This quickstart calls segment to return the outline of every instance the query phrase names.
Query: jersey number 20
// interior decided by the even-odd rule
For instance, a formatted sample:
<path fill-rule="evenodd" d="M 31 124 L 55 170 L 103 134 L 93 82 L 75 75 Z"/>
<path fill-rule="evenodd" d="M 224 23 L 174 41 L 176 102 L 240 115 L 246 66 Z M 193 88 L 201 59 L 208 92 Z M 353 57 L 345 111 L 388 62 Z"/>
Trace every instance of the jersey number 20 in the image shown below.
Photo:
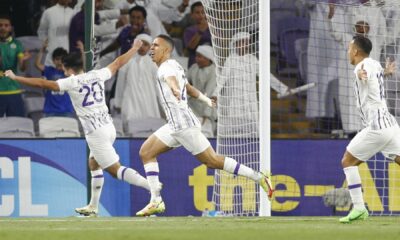
<path fill-rule="evenodd" d="M 102 102 L 103 100 L 103 89 L 101 85 L 97 82 L 94 82 L 90 85 L 83 85 L 81 89 L 79 91 L 80 93 L 84 92 L 85 95 L 82 104 L 83 108 L 84 107 L 92 105 L 96 102 Z"/>

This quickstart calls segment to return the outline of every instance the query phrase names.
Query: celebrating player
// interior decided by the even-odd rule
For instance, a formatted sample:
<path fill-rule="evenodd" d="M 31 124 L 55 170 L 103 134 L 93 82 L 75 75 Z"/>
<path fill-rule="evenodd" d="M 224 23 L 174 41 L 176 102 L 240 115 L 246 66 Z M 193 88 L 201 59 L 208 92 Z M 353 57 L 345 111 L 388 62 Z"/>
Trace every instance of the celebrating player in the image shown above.
<path fill-rule="evenodd" d="M 149 187 L 146 179 L 134 170 L 120 165 L 118 156 L 113 146 L 116 136 L 116 131 L 105 103 L 104 82 L 111 78 L 117 71 L 130 60 L 142 45 L 141 40 L 135 40 L 129 51 L 117 58 L 105 68 L 84 73 L 82 59 L 80 53 L 71 53 L 63 59 L 63 64 L 65 75 L 69 77 L 54 81 L 45 80 L 40 78 L 28 78 L 20 76 L 16 76 L 11 70 L 6 71 L 5 75 L 12 79 L 26 85 L 47 89 L 54 91 L 67 91 L 71 98 L 73 105 L 85 131 L 85 137 L 90 149 L 89 163 L 89 167 L 91 171 L 91 200 L 88 206 L 75 209 L 77 213 L 87 216 L 96 216 L 98 212 L 98 206 L 102 188 L 104 181 L 102 168 L 104 169 L 114 177 L 149 190 Z"/>
<path fill-rule="evenodd" d="M 150 203 L 136 214 L 138 216 L 147 216 L 165 211 L 165 205 L 160 194 L 159 172 L 159 168 L 156 157 L 162 153 L 170 150 L 175 147 L 183 146 L 194 155 L 197 159 L 208 167 L 216 169 L 222 169 L 230 173 L 247 177 L 255 181 L 259 182 L 260 186 L 267 192 L 269 199 L 274 192 L 269 174 L 267 175 L 240 164 L 234 159 L 216 154 L 209 141 L 201 132 L 201 124 L 187 104 L 187 94 L 212 106 L 212 100 L 207 97 L 189 84 L 187 80 L 183 69 L 178 62 L 169 58 L 174 47 L 173 39 L 165 35 L 160 35 L 153 40 L 150 52 L 153 61 L 158 65 L 157 80 L 157 85 L 159 90 L 161 101 L 167 116 L 168 123 L 159 129 L 144 142 L 140 150 L 140 156 L 143 162 L 146 175 L 151 191 L 151 198 Z"/>
<path fill-rule="evenodd" d="M 358 165 L 366 161 L 378 152 L 382 152 L 384 156 L 391 159 L 400 165 L 400 132 L 399 127 L 395 119 L 388 110 L 386 103 L 384 85 L 383 81 L 384 71 L 379 62 L 369 57 L 372 47 L 372 43 L 368 38 L 361 36 L 356 36 L 350 43 L 348 49 L 348 56 L 351 64 L 356 66 L 354 72 L 356 76 L 354 84 L 357 105 L 364 127 L 352 140 L 347 147 L 342 160 L 342 166 L 345 174 L 353 205 L 353 208 L 347 216 L 340 219 L 340 222 L 347 223 L 357 220 L 363 220 L 367 218 L 369 214 L 365 206 L 362 191 L 361 179 L 358 169 Z"/>

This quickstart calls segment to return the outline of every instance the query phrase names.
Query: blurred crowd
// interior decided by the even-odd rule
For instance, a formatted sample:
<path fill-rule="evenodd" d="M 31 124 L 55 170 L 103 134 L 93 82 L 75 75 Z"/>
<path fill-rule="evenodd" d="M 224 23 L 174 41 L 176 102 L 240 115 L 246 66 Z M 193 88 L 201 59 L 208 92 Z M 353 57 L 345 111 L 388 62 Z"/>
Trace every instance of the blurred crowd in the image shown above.
<path fill-rule="evenodd" d="M 361 122 L 356 106 L 354 95 L 354 67 L 349 62 L 347 55 L 348 44 L 354 36 L 361 35 L 369 38 L 373 44 L 373 48 L 370 57 L 381 62 L 385 70 L 386 81 L 385 85 L 389 109 L 396 117 L 400 116 L 398 98 L 399 100 L 397 81 L 398 56 L 400 39 L 399 10 L 400 2 L 396 0 L 305 0 L 287 1 L 271 1 L 271 14 L 277 18 L 271 18 L 271 41 L 276 43 L 278 50 L 278 65 L 277 70 L 278 74 L 286 66 L 294 65 L 300 72 L 299 83 L 316 83 L 316 87 L 307 91 L 306 99 L 306 116 L 310 119 L 316 119 L 317 125 L 315 131 L 332 134 L 332 130 L 341 130 L 341 134 L 351 136 L 362 128 Z"/>
<path fill-rule="evenodd" d="M 147 119 L 166 119 L 157 98 L 154 81 L 157 68 L 148 55 L 152 39 L 159 34 L 168 34 L 174 39 L 175 45 L 173 56 L 185 68 L 189 82 L 209 97 L 220 95 L 220 103 L 231 107 L 231 111 L 221 112 L 221 126 L 227 126 L 226 132 L 232 130 L 232 121 L 243 121 L 243 125 L 248 125 L 249 119 L 258 119 L 257 90 L 258 54 L 254 22 L 242 32 L 237 21 L 249 21 L 251 9 L 241 11 L 241 18 L 230 16 L 231 23 L 222 35 L 236 27 L 235 32 L 230 35 L 230 46 L 220 45 L 213 50 L 210 30 L 202 2 L 197 0 L 94 0 L 95 13 L 93 30 L 95 39 L 92 47 L 94 68 L 104 67 L 117 56 L 127 51 L 135 38 L 141 39 L 144 44 L 136 56 L 114 78 L 106 82 L 107 103 L 113 117 L 121 119 L 125 129 L 131 121 L 153 122 Z M 346 53 L 347 45 L 354 35 L 363 35 L 369 37 L 374 45 L 371 57 L 381 61 L 386 70 L 389 109 L 396 115 L 400 117 L 397 84 L 397 64 L 400 41 L 399 3 L 395 0 L 281 0 L 271 2 L 271 22 L 270 29 L 272 53 L 278 56 L 276 69 L 277 77 L 271 78 L 271 87 L 278 92 L 290 91 L 287 86 L 278 81 L 285 73 L 286 68 L 294 68 L 298 76 L 298 85 L 306 83 L 317 83 L 316 87 L 307 91 L 305 117 L 319 121 L 318 131 L 330 133 L 332 129 L 340 129 L 350 134 L 361 128 L 360 118 L 356 114 L 352 82 L 353 74 Z M 34 112 L 41 112 L 38 118 L 51 116 L 76 117 L 67 93 L 43 92 L 21 86 L 3 75 L 5 69 L 23 72 L 26 76 L 41 77 L 51 80 L 63 78 L 61 58 L 70 52 L 80 52 L 84 55 L 85 19 L 84 0 L 5 0 L 0 2 L 0 116 L 32 117 Z M 202 123 L 204 133 L 209 137 L 215 137 L 217 129 L 217 111 L 200 104 L 193 99 L 189 99 L 189 104 Z M 245 5 L 247 1 L 233 1 L 229 8 L 240 7 Z M 240 103 L 249 99 L 250 105 L 242 108 Z M 252 121 L 253 128 L 257 132 L 258 121 Z M 238 85 L 239 92 L 235 92 L 235 87 L 229 88 L 233 84 Z M 220 83 L 217 88 L 217 71 Z M 246 72 L 256 73 L 250 76 Z M 258 1 L 248 0 L 253 3 Z"/>
<path fill-rule="evenodd" d="M 187 76 L 190 83 L 209 96 L 213 96 L 216 85 L 215 67 L 210 32 L 202 3 L 194 0 L 167 1 L 163 0 L 94 0 L 95 13 L 93 30 L 95 39 L 92 48 L 94 69 L 106 66 L 118 55 L 125 53 L 136 38 L 143 40 L 143 45 L 136 56 L 120 71 L 115 78 L 107 82 L 105 89 L 110 112 L 115 118 L 121 118 L 125 126 L 131 120 L 161 119 L 165 118 L 157 98 L 155 82 L 157 68 L 148 55 L 152 39 L 159 34 L 167 34 L 174 38 L 175 44 L 174 56 L 188 72 Z M 3 72 L 8 69 L 22 72 L 29 76 L 56 80 L 64 77 L 61 61 L 62 57 L 71 52 L 80 52 L 84 55 L 85 21 L 85 6 L 83 0 L 56 0 L 51 1 L 15 0 L 0 2 L 0 46 L 1 50 L 0 73 L 0 116 L 12 117 L 10 116 L 30 117 L 32 112 L 38 109 L 30 109 L 32 99 L 43 98 L 42 117 L 56 116 L 71 117 L 75 116 L 68 94 L 63 92 L 56 93 L 51 91 L 40 92 L 27 88 L 22 89 L 20 85 L 4 76 Z M 214 137 L 216 130 L 216 110 L 207 108 L 190 99 L 189 104 L 204 125 L 204 130 L 208 137 Z"/>

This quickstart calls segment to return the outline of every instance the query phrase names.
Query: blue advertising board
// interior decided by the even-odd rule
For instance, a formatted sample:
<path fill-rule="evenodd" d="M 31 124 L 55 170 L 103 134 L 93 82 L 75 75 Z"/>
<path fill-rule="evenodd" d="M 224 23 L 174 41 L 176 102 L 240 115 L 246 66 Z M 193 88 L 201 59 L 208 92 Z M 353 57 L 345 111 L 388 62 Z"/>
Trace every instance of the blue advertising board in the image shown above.
<path fill-rule="evenodd" d="M 87 202 L 88 169 L 87 164 L 88 150 L 84 139 L 35 139 L 31 140 L 0 140 L 0 216 L 22 217 L 35 216 L 61 217 L 75 215 L 73 208 L 84 206 Z M 345 180 L 340 161 L 348 141 L 344 140 L 272 140 L 272 159 L 271 166 L 277 191 L 272 206 L 272 215 L 309 216 L 324 216 L 332 214 L 332 209 L 325 206 L 321 197 L 326 191 L 345 186 Z M 163 154 L 159 158 L 160 180 L 163 184 L 162 194 L 167 208 L 165 216 L 199 216 L 202 211 L 214 207 L 211 201 L 214 179 L 214 170 L 208 169 L 183 148 L 178 148 Z M 362 177 L 369 179 L 364 190 L 370 210 L 386 213 L 400 210 L 400 202 L 395 196 L 400 189 L 400 185 L 390 188 L 395 182 L 388 179 L 394 171 L 400 171 L 391 163 L 380 161 L 362 166 Z M 150 198 L 149 191 L 112 178 L 109 174 L 105 173 L 105 181 L 101 198 L 100 215 L 105 216 L 132 216 L 147 204 Z M 138 154 L 144 139 L 119 139 L 114 143 L 122 165 L 130 166 L 144 176 L 144 170 Z M 372 167 L 380 170 L 371 171 Z M 216 141 L 211 141 L 214 146 Z"/>
<path fill-rule="evenodd" d="M 0 140 L 0 216 L 22 217 L 45 216 L 68 216 L 72 215 L 71 208 L 85 204 L 87 197 L 86 189 L 87 177 L 86 146 L 82 140 Z"/>

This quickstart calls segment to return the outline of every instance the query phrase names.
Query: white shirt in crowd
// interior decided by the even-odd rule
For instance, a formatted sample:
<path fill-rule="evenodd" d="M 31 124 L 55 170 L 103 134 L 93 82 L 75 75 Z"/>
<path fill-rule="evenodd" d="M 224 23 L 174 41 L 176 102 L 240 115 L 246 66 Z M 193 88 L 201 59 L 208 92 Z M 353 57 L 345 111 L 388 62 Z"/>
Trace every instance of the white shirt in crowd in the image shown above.
<path fill-rule="evenodd" d="M 161 34 L 167 34 L 167 32 L 162 23 L 159 17 L 154 13 L 152 9 L 145 6 L 142 7 L 145 7 L 147 13 L 146 22 L 148 28 L 152 37 L 155 37 Z M 119 2 L 116 6 L 116 8 L 121 9 L 130 9 L 139 4 L 133 3 L 129 3 L 128 1 L 124 0 Z"/>
<path fill-rule="evenodd" d="M 43 42 L 48 38 L 48 53 L 46 56 L 45 65 L 49 66 L 53 66 L 52 59 L 52 53 L 56 48 L 61 47 L 69 51 L 69 29 L 70 23 L 72 18 L 76 12 L 69 7 L 64 7 L 58 4 L 45 10 L 41 18 L 39 27 L 37 32 L 39 39 Z"/>
<path fill-rule="evenodd" d="M 183 68 L 177 61 L 172 59 L 169 59 L 160 65 L 157 74 L 157 86 L 159 90 L 160 100 L 164 109 L 167 119 L 168 123 L 172 130 L 177 131 L 192 127 L 200 127 L 201 125 L 199 121 L 192 111 L 188 106 L 187 99 L 186 85 L 188 82 L 186 78 L 185 73 Z M 166 82 L 166 78 L 170 77 L 174 76 L 178 82 L 179 86 L 180 96 L 179 102 L 174 95 L 171 89 Z"/>
<path fill-rule="evenodd" d="M 89 72 L 77 75 L 74 75 L 57 81 L 60 91 L 67 91 L 70 97 L 75 110 L 82 124 L 85 134 L 88 134 L 101 127 L 113 121 L 109 114 L 105 101 L 104 82 L 111 78 L 112 74 L 108 67 L 97 70 L 93 70 Z"/>
<path fill-rule="evenodd" d="M 143 118 L 161 118 L 160 107 L 161 107 L 158 101 L 157 92 L 156 81 L 157 65 L 152 60 L 149 55 L 141 56 L 136 54 L 126 66 L 125 70 L 119 72 L 118 76 L 117 87 L 114 99 L 117 107 L 121 108 L 121 114 L 124 121 Z"/>
<path fill-rule="evenodd" d="M 214 63 L 213 63 L 208 66 L 201 68 L 199 66 L 196 62 L 190 68 L 187 75 L 190 83 L 197 89 L 207 96 L 215 96 L 215 90 L 217 86 L 216 77 L 216 67 Z M 190 107 L 202 123 L 202 131 L 206 137 L 213 137 L 216 130 L 217 109 L 209 107 L 202 102 L 195 98 L 189 97 L 188 103 Z"/>

